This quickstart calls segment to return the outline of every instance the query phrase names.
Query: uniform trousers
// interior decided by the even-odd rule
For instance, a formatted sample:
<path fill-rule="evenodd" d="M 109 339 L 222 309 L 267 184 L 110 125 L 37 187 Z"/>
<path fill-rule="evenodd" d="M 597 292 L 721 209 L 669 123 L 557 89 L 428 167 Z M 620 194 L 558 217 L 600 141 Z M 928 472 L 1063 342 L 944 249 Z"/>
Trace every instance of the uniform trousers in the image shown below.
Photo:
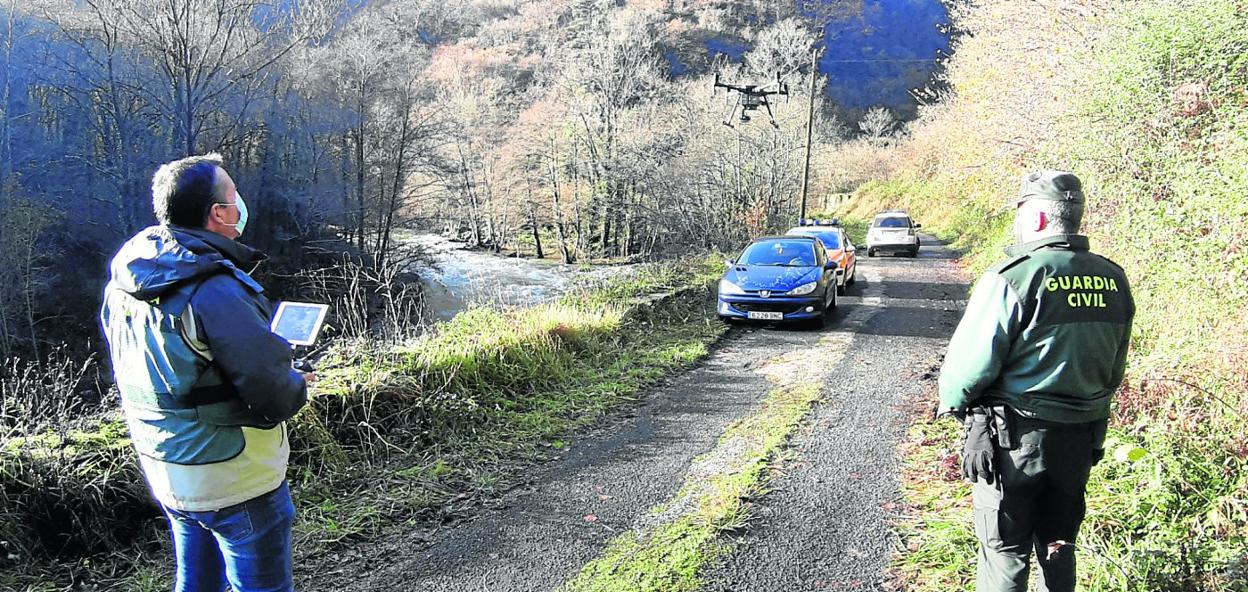
<path fill-rule="evenodd" d="M 1040 591 L 1065 592 L 1075 590 L 1075 547 L 1067 544 L 1051 554 L 1049 548 L 1059 541 L 1074 543 L 1085 512 L 1085 488 L 1104 435 L 1104 421 L 1076 424 L 1062 424 L 1019 418 L 1016 423 L 1017 446 L 1010 451 L 997 446 L 994 461 L 998 481 L 989 485 L 981 479 L 973 485 L 974 521 L 979 544 L 976 592 L 1023 592 L 1027 588 L 1031 553 L 1035 550 L 1041 571 Z"/>

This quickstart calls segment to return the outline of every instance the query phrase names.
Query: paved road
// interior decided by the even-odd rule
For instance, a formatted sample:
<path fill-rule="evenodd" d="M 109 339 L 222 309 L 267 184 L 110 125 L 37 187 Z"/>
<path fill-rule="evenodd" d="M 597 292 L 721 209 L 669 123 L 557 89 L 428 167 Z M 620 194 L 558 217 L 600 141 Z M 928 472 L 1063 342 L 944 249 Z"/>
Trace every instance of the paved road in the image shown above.
<path fill-rule="evenodd" d="M 707 576 L 709 591 L 745 591 L 870 590 L 884 587 L 886 567 L 898 541 L 888 527 L 890 512 L 900 497 L 896 445 L 906 429 L 898 408 L 905 397 L 919 394 L 935 376 L 943 351 L 959 317 L 965 290 L 945 248 L 927 245 L 917 259 L 880 257 L 864 259 L 868 280 L 860 298 L 846 299 L 847 321 L 837 328 L 856 333 L 839 368 L 826 376 L 824 401 L 807 417 L 806 429 L 799 430 L 777 475 L 770 481 L 770 493 L 757 502 L 751 528 L 739 539 L 733 552 Z"/>
<path fill-rule="evenodd" d="M 952 330 L 959 298 L 964 294 L 946 249 L 929 245 L 918 258 L 860 258 L 859 281 L 842 300 L 833 323 L 824 332 L 750 327 L 734 330 L 702 365 L 677 377 L 648 395 L 635 414 L 575 444 L 563 458 L 538 468 L 530 484 L 509 493 L 475 517 L 458 524 L 390 536 L 353 548 L 342 563 L 297 574 L 300 590 L 534 591 L 555 589 L 601 553 L 608 539 L 635 525 L 639 515 L 676 494 L 694 457 L 711 449 L 729 424 L 750 413 L 773 385 L 755 370 L 766 361 L 793 349 L 810 347 L 832 332 L 847 334 L 840 364 L 827 373 L 826 396 L 794 439 L 792 453 L 772 485 L 772 492 L 757 502 L 758 515 L 730 555 L 708 575 L 709 590 L 812 590 L 879 586 L 893 545 L 884 504 L 897 498 L 895 447 L 903 428 L 894 409 L 905 395 L 917 392 Z"/>

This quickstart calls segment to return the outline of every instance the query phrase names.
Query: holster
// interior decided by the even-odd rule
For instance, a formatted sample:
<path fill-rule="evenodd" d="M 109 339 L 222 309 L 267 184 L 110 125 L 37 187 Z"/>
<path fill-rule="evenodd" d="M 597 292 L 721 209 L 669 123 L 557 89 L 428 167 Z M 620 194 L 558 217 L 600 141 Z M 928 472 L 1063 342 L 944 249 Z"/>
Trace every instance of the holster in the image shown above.
<path fill-rule="evenodd" d="M 999 448 L 1007 450 L 1013 450 L 1019 447 L 1019 438 L 1017 422 L 1017 416 L 1007 405 L 995 405 L 987 408 L 988 413 L 991 417 L 993 428 L 993 435 Z"/>

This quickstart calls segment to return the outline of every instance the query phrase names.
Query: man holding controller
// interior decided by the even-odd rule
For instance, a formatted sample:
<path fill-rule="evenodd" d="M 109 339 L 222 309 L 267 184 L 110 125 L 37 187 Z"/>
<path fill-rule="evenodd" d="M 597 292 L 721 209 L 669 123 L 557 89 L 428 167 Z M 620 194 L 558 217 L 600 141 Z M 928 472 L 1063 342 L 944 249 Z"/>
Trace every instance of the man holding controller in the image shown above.
<path fill-rule="evenodd" d="M 153 176 L 152 195 L 157 224 L 141 231 L 123 245 L 112 261 L 100 316 L 130 434 L 148 484 L 169 519 L 176 556 L 176 591 L 223 590 L 227 583 L 237 592 L 292 590 L 291 533 L 294 510 L 285 478 L 289 447 L 285 424 L 307 401 L 307 385 L 315 381 L 315 374 L 293 370 L 291 344 L 270 330 L 271 304 L 249 274 L 266 256 L 238 241 L 249 219 L 246 204 L 216 154 L 183 158 L 162 165 Z"/>

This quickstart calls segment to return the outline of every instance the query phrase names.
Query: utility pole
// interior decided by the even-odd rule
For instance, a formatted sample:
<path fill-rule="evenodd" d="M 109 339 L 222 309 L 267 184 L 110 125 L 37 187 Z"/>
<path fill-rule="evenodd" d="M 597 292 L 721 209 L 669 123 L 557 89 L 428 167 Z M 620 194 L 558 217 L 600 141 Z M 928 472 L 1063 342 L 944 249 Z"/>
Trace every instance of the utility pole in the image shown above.
<path fill-rule="evenodd" d="M 815 84 L 818 73 L 818 49 L 812 49 L 808 114 L 805 154 L 805 161 L 802 181 L 801 194 L 800 219 L 806 218 L 808 191 L 809 187 L 810 163 L 812 148 L 813 116 L 814 112 Z"/>

